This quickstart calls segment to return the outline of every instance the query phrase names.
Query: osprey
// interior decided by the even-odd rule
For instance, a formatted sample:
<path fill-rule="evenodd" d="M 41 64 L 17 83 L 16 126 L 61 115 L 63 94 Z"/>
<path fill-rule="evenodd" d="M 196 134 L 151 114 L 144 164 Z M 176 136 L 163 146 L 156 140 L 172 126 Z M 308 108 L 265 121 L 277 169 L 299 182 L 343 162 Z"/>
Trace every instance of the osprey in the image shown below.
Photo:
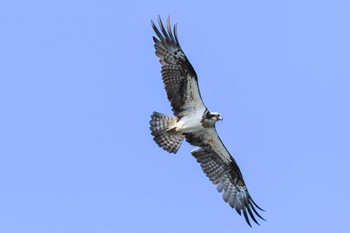
<path fill-rule="evenodd" d="M 198 79 L 194 69 L 182 50 L 178 40 L 176 23 L 172 31 L 171 29 L 169 16 L 167 20 L 167 30 L 166 30 L 159 16 L 158 21 L 160 29 L 159 31 L 152 20 L 152 26 L 158 38 L 153 37 L 155 44 L 155 54 L 159 59 L 162 66 L 161 72 L 167 95 L 172 107 L 172 110 L 175 116 L 168 116 L 158 112 L 153 112 L 150 122 L 151 133 L 155 142 L 162 148 L 171 153 L 176 153 L 184 139 L 190 144 L 199 147 L 191 151 L 192 154 L 201 165 L 202 170 L 204 171 L 212 183 L 216 185 L 219 192 L 223 192 L 223 199 L 233 208 L 237 211 L 240 216 L 242 211 L 246 221 L 251 226 L 248 214 L 255 223 L 259 224 L 255 217 L 255 215 L 264 220 L 259 214 L 256 209 L 263 210 L 254 202 L 249 193 L 240 170 L 237 164 L 222 142 L 215 128 L 216 122 L 223 120 L 222 116 L 218 113 L 209 111 L 202 100 L 198 84 Z"/>

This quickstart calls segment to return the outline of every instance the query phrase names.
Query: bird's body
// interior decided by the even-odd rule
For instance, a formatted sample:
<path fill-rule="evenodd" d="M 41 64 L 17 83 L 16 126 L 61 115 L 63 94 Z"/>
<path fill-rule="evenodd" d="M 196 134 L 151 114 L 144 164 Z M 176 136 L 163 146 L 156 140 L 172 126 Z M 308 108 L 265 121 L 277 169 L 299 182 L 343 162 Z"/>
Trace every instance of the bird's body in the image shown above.
<path fill-rule="evenodd" d="M 210 112 L 203 102 L 201 96 L 198 85 L 198 78 L 192 66 L 188 60 L 180 46 L 177 36 L 176 26 L 174 26 L 174 32 L 171 30 L 169 17 L 167 21 L 167 31 L 164 27 L 159 17 L 160 32 L 152 21 L 152 26 L 158 37 L 158 38 L 153 37 L 155 44 L 156 54 L 159 58 L 162 65 L 162 75 L 165 88 L 175 116 L 168 116 L 158 112 L 154 112 L 151 117 L 150 128 L 155 142 L 165 150 L 171 153 L 177 153 L 184 139 L 191 144 L 198 147 L 190 152 L 195 157 L 210 180 L 216 185 L 219 192 L 223 192 L 223 199 L 241 215 L 241 211 L 250 226 L 248 215 L 258 224 L 254 214 L 263 219 L 256 210 L 255 207 L 261 210 L 254 202 L 250 196 L 239 168 L 235 161 L 222 142 L 215 128 L 215 123 L 223 119 L 220 113 L 214 112 Z"/>
<path fill-rule="evenodd" d="M 175 125 L 171 128 L 168 130 L 172 131 L 172 130 L 178 133 L 184 134 L 189 133 L 194 133 L 199 132 L 203 130 L 202 124 L 200 123 L 202 116 L 198 114 L 194 114 L 192 115 L 188 115 L 183 117 L 179 119 L 178 120 Z"/>

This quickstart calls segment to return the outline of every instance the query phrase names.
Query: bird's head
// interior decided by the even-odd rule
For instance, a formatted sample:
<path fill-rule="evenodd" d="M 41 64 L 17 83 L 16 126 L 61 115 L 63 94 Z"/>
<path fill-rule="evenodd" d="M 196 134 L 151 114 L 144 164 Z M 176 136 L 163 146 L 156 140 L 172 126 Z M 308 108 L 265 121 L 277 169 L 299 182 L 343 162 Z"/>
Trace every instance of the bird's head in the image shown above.
<path fill-rule="evenodd" d="M 203 119 L 203 124 L 204 122 L 203 126 L 206 127 L 213 127 L 217 121 L 222 120 L 223 120 L 223 118 L 221 114 L 216 112 L 210 112 L 208 111 L 205 115 L 205 119 Z"/>
<path fill-rule="evenodd" d="M 211 112 L 210 111 L 209 116 L 208 118 L 214 120 L 216 122 L 220 120 L 222 121 L 223 119 L 222 115 L 219 113 L 215 112 Z"/>

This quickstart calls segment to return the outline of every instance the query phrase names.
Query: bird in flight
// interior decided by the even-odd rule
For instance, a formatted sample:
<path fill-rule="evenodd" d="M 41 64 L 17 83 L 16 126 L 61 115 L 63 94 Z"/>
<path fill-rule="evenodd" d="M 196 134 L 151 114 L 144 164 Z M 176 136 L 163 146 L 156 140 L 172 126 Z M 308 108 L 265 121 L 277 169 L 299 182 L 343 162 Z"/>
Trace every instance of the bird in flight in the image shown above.
<path fill-rule="evenodd" d="M 257 224 L 259 224 L 255 216 L 265 220 L 258 212 L 257 209 L 263 211 L 253 200 L 249 193 L 241 172 L 237 164 L 221 140 L 216 130 L 215 126 L 216 122 L 224 120 L 220 113 L 209 111 L 202 100 L 198 84 L 198 78 L 194 69 L 186 56 L 179 43 L 176 23 L 172 30 L 169 17 L 167 19 L 166 29 L 158 16 L 159 30 L 152 20 L 152 26 L 157 36 L 153 38 L 155 45 L 155 53 L 161 64 L 161 73 L 167 96 L 170 102 L 174 116 L 170 116 L 157 112 L 152 113 L 150 123 L 150 129 L 154 140 L 158 146 L 171 153 L 177 153 L 184 139 L 192 145 L 198 147 L 190 152 L 200 164 L 202 169 L 212 183 L 216 185 L 219 192 L 223 192 L 223 198 L 240 216 L 242 212 L 247 223 L 251 226 L 250 218 Z"/>

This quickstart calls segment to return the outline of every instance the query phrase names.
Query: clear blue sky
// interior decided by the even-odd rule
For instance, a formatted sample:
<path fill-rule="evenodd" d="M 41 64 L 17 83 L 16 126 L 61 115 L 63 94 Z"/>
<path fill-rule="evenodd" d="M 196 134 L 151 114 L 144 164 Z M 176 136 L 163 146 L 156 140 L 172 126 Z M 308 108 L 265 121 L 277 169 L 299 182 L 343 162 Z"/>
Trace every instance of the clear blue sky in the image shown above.
<path fill-rule="evenodd" d="M 202 3 L 187 1 L 103 1 L 1 1 L 0 9 L 0 232 L 13 233 L 118 232 L 122 233 L 141 232 L 160 233 L 185 232 L 349 232 L 350 184 L 350 1 L 234 1 Z M 262 214 L 268 221 L 251 228 L 223 200 L 189 152 L 194 148 L 185 142 L 177 155 L 167 154 L 155 144 L 150 135 L 148 121 L 152 111 L 171 113 L 160 76 L 160 65 L 154 53 L 150 20 L 156 20 L 159 13 L 164 20 L 170 13 L 172 22 L 177 22 L 180 43 L 197 72 L 204 101 L 210 110 L 222 113 L 224 121 L 218 123 L 217 128 L 226 146 L 239 164 L 251 194 L 255 201 L 268 212 Z"/>

